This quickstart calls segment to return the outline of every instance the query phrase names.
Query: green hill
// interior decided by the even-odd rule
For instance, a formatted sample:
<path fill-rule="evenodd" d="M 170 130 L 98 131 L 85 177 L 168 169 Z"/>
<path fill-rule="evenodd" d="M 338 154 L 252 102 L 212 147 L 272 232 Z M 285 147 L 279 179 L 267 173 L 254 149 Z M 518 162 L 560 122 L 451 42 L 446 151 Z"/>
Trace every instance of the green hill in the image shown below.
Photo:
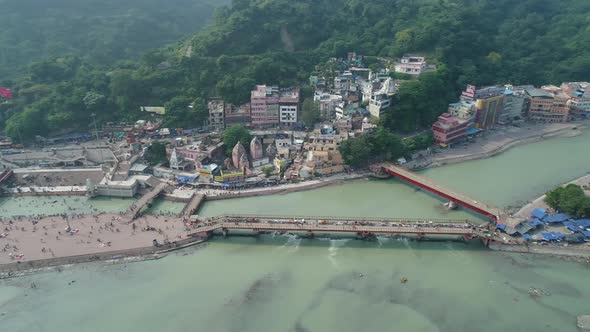
<path fill-rule="evenodd" d="M 67 54 L 80 56 L 101 64 L 111 64 L 119 60 L 135 58 L 145 50 L 160 47 L 193 33 L 203 27 L 212 16 L 215 7 L 222 5 L 225 1 L 205 0 L 176 0 L 172 1 L 154 0 L 24 0 L 0 0 L 0 79 L 19 75 L 30 62 Z"/>
<path fill-rule="evenodd" d="M 349 50 L 366 55 L 396 57 L 408 52 L 428 54 L 429 61 L 439 63 L 439 72 L 422 75 L 419 80 L 403 86 L 396 105 L 384 122 L 387 127 L 398 130 L 412 130 L 429 125 L 468 82 L 478 85 L 498 83 L 535 84 L 559 83 L 565 81 L 588 80 L 590 71 L 590 3 L 586 0 L 333 0 L 234 0 L 231 8 L 225 7 L 218 11 L 213 24 L 191 37 L 192 57 L 186 58 L 186 45 L 157 50 L 144 56 L 141 61 L 123 63 L 105 68 L 83 58 L 60 58 L 30 66 L 31 77 L 14 82 L 17 98 L 9 105 L 0 106 L 0 110 L 7 118 L 7 133 L 14 136 L 18 126 L 27 138 L 39 133 L 55 132 L 66 126 L 73 128 L 86 126 L 91 112 L 96 112 L 101 121 L 136 118 L 139 105 L 166 105 L 170 112 L 167 119 L 170 125 L 191 126 L 198 124 L 206 115 L 205 102 L 208 97 L 216 95 L 235 103 L 246 101 L 254 84 L 259 83 L 288 85 L 305 83 L 317 64 L 335 56 L 344 56 Z M 172 66 L 158 69 L 158 64 L 165 60 Z M 185 106 L 192 101 L 196 107 L 190 110 Z M 97 101 L 88 105 L 84 100 Z"/>

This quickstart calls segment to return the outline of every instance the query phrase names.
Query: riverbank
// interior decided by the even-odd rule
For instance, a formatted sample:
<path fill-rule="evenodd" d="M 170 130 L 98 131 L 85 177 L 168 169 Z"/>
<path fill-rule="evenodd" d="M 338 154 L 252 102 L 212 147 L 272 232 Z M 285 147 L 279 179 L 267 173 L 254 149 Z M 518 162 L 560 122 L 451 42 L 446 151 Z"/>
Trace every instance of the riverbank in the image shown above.
<path fill-rule="evenodd" d="M 541 141 L 547 139 L 559 137 L 573 137 L 581 134 L 590 122 L 584 121 L 582 122 L 545 124 L 541 125 L 528 125 L 524 127 L 506 127 L 497 129 L 493 129 L 483 134 L 484 136 L 477 138 L 477 142 L 462 146 L 460 145 L 452 149 L 448 148 L 443 150 L 439 150 L 437 154 L 431 158 L 431 163 L 426 167 L 434 167 L 474 160 L 492 157 L 508 150 L 516 146 Z"/>
<path fill-rule="evenodd" d="M 539 197 L 520 208 L 514 215 L 516 217 L 526 219 L 530 218 L 532 211 L 538 208 L 549 210 L 549 206 L 544 202 L 546 195 L 543 195 Z M 581 186 L 590 186 L 590 173 L 579 178 L 561 185 L 565 186 L 569 184 L 575 184 Z M 587 190 L 586 193 L 590 195 L 590 191 Z"/>
<path fill-rule="evenodd" d="M 518 245 L 494 243 L 490 243 L 488 247 L 492 250 L 497 251 L 532 254 L 536 254 L 560 257 L 567 257 L 583 263 L 590 263 L 590 247 L 584 244 L 575 245 L 551 244 L 539 244 L 529 243 Z"/>

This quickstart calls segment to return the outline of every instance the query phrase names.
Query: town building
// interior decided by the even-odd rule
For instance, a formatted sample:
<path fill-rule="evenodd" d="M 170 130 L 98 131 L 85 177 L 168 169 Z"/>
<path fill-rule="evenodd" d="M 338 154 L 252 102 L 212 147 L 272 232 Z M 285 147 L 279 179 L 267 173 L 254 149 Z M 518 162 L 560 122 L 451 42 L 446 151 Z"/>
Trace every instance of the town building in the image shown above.
<path fill-rule="evenodd" d="M 395 71 L 401 73 L 413 75 L 419 75 L 427 70 L 427 63 L 425 57 L 417 55 L 405 55 L 401 58 L 399 63 L 395 65 Z"/>
<path fill-rule="evenodd" d="M 590 112 L 590 83 L 586 82 L 569 82 L 561 84 L 561 88 L 565 94 L 569 96 L 571 101 L 570 105 L 573 111 L 574 110 L 585 112 Z"/>
<path fill-rule="evenodd" d="M 278 87 L 276 86 L 257 85 L 255 89 L 251 93 L 251 122 L 253 126 L 267 127 L 279 124 L 279 102 L 280 96 Z"/>
<path fill-rule="evenodd" d="M 473 125 L 476 111 L 475 104 L 471 102 L 467 101 L 460 101 L 458 102 L 449 104 L 447 112 L 452 116 L 462 121 L 466 121 Z"/>
<path fill-rule="evenodd" d="M 475 109 L 473 121 L 473 126 L 478 129 L 487 129 L 493 127 L 498 120 L 503 109 L 503 103 L 505 95 L 505 87 L 501 86 L 494 86 L 479 88 L 479 89 L 472 85 L 468 85 L 466 89 L 461 96 L 461 101 L 475 104 Z"/>
<path fill-rule="evenodd" d="M 225 128 L 224 117 L 225 110 L 224 106 L 224 102 L 221 100 L 212 100 L 208 102 L 208 109 L 209 113 L 208 122 L 209 129 L 215 131 L 220 131 Z"/>
<path fill-rule="evenodd" d="M 528 104 L 525 91 L 519 87 L 514 87 L 511 85 L 506 85 L 504 95 L 503 108 L 499 117 L 498 122 L 506 124 L 520 122 L 524 121 L 526 112 L 528 108 Z"/>
<path fill-rule="evenodd" d="M 434 137 L 435 142 L 439 144 L 446 145 L 457 141 L 467 136 L 467 130 L 469 125 L 469 121 L 462 121 L 448 113 L 445 113 L 439 116 L 437 121 L 432 125 L 432 129 Z"/>
<path fill-rule="evenodd" d="M 392 98 L 398 90 L 399 85 L 391 78 L 388 78 L 379 85 L 371 84 L 371 91 L 369 103 L 368 110 L 371 116 L 379 118 L 382 114 L 385 109 L 389 108 L 392 104 Z M 363 98 L 365 98 L 365 92 L 363 92 Z M 373 88 L 378 87 L 378 90 Z"/>
<path fill-rule="evenodd" d="M 288 88 L 286 89 L 280 90 L 279 105 L 280 124 L 286 126 L 292 126 L 297 123 L 298 119 L 298 115 L 300 99 L 300 88 Z"/>
<path fill-rule="evenodd" d="M 530 121 L 547 123 L 556 122 L 564 122 L 568 121 L 570 116 L 569 97 L 564 93 L 560 91 L 547 87 L 544 89 L 540 89 L 534 88 L 525 90 L 530 103 L 528 111 L 528 118 Z"/>
<path fill-rule="evenodd" d="M 234 125 L 250 126 L 251 120 L 251 107 L 250 102 L 237 107 L 231 104 L 225 104 L 225 126 L 228 127 Z"/>
<path fill-rule="evenodd" d="M 339 75 L 334 78 L 334 92 L 340 95 L 344 95 L 348 92 L 352 91 L 356 91 L 355 77 L 349 70 Z"/>
<path fill-rule="evenodd" d="M 343 97 L 340 95 L 332 94 L 316 90 L 314 94 L 314 102 L 318 103 L 320 111 L 321 117 L 324 119 L 333 119 L 336 115 L 336 107 L 341 103 L 343 103 Z"/>

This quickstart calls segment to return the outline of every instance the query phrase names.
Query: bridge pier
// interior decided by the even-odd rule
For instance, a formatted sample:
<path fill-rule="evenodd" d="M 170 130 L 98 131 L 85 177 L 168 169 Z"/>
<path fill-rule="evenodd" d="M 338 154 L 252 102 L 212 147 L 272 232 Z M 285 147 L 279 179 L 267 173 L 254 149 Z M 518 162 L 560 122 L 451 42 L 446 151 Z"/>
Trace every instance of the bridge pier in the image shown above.
<path fill-rule="evenodd" d="M 368 232 L 364 231 L 365 232 L 358 232 L 357 234 L 360 239 L 365 240 L 372 241 L 376 239 L 376 235 L 373 233 Z"/>
<path fill-rule="evenodd" d="M 314 233 L 310 230 L 308 230 L 307 233 L 307 237 L 310 239 L 314 239 L 315 237 Z"/>
<path fill-rule="evenodd" d="M 227 237 L 229 233 L 229 230 L 226 228 L 222 228 L 222 233 L 223 237 Z"/>
<path fill-rule="evenodd" d="M 416 239 L 419 241 L 423 240 L 425 238 L 426 234 L 424 233 L 417 233 L 416 235 Z"/>
<path fill-rule="evenodd" d="M 471 234 L 467 234 L 463 235 L 464 242 L 465 240 L 466 242 L 471 240 L 473 239 L 473 235 Z"/>

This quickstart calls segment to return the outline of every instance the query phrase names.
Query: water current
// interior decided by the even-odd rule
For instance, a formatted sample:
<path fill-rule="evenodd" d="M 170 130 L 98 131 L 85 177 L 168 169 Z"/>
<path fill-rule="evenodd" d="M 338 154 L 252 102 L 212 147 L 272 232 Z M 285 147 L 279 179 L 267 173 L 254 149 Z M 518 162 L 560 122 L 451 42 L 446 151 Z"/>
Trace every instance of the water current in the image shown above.
<path fill-rule="evenodd" d="M 576 331 L 575 315 L 590 314 L 589 266 L 556 258 L 492 252 L 475 243 L 443 242 L 419 242 L 395 238 L 380 238 L 375 242 L 322 238 L 311 240 L 282 235 L 254 238 L 237 237 L 214 240 L 203 248 L 170 255 L 160 260 L 122 265 L 89 264 L 0 282 L 0 331 L 22 332 L 105 331 L 451 331 Z M 587 173 L 590 169 L 590 131 L 580 136 L 550 140 L 514 148 L 496 157 L 428 170 L 422 174 L 500 207 L 514 206 L 535 198 L 549 188 Z M 463 211 L 447 212 L 440 208 L 441 200 L 394 180 L 381 181 L 358 181 L 317 190 L 273 196 L 209 202 L 198 213 L 204 215 L 227 213 L 433 217 L 479 219 Z M 77 213 L 98 210 L 121 211 L 131 204 L 129 200 L 102 199 L 89 201 L 70 197 L 65 198 L 25 198 L 0 200 L 0 214 Z M 158 203 L 151 213 L 175 212 L 182 206 L 172 203 Z M 540 296 L 530 296 L 530 288 L 540 289 Z"/>

